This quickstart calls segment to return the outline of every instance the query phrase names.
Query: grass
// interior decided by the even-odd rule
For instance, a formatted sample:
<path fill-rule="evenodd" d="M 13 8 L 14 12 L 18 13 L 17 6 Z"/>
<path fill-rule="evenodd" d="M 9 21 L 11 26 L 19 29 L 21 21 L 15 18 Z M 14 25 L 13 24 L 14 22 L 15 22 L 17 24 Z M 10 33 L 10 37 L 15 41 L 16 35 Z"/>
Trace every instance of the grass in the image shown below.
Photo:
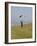
<path fill-rule="evenodd" d="M 11 39 L 23 39 L 27 38 L 25 39 L 32 38 L 32 24 L 31 23 L 29 24 L 24 24 L 22 28 L 21 27 L 20 25 L 14 26 L 11 27 Z"/>

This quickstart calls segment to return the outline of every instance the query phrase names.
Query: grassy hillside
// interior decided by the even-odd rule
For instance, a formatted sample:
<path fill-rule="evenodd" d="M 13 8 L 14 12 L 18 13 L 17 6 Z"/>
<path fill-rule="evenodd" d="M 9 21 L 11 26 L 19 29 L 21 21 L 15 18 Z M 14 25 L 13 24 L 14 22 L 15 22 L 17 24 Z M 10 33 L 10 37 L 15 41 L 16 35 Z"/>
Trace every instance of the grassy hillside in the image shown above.
<path fill-rule="evenodd" d="M 11 27 L 11 39 L 21 39 L 28 38 L 32 38 L 32 24 L 31 23 L 29 24 L 24 24 L 22 28 L 21 27 L 20 25 L 14 26 Z"/>

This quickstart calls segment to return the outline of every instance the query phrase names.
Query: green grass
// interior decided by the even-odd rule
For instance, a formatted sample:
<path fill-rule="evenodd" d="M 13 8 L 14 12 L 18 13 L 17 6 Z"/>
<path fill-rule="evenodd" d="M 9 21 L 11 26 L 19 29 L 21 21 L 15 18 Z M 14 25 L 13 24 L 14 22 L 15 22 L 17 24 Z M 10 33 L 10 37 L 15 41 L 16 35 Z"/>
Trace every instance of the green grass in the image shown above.
<path fill-rule="evenodd" d="M 25 39 L 32 38 L 32 24 L 31 23 L 29 24 L 24 24 L 22 28 L 21 28 L 20 24 L 18 27 L 18 25 L 16 26 L 12 26 L 11 29 L 11 39 L 23 39 L 27 38 Z"/>

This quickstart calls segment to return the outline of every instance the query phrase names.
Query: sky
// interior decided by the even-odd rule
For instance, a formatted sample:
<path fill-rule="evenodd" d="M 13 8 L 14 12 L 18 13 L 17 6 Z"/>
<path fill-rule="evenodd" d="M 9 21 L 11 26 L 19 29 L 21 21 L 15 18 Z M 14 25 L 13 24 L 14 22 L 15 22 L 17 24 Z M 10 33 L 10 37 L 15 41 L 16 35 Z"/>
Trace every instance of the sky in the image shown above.
<path fill-rule="evenodd" d="M 13 25 L 20 24 L 20 20 L 21 21 L 25 24 L 27 23 L 31 23 L 32 19 L 32 7 L 21 7 L 15 6 L 11 6 L 11 24 Z M 22 15 L 21 19 L 19 16 L 21 16 Z"/>

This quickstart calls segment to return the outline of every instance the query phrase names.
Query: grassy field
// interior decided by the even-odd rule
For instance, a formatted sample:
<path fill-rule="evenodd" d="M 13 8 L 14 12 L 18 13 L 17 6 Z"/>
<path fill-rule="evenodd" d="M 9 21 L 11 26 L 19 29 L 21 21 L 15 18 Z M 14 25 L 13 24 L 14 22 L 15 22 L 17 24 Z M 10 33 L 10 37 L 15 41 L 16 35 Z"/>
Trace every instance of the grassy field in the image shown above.
<path fill-rule="evenodd" d="M 31 23 L 29 24 L 24 24 L 22 28 L 21 28 L 20 24 L 18 27 L 18 25 L 16 26 L 12 26 L 11 29 L 11 39 L 23 39 L 27 38 L 25 39 L 32 38 L 32 24 Z"/>

